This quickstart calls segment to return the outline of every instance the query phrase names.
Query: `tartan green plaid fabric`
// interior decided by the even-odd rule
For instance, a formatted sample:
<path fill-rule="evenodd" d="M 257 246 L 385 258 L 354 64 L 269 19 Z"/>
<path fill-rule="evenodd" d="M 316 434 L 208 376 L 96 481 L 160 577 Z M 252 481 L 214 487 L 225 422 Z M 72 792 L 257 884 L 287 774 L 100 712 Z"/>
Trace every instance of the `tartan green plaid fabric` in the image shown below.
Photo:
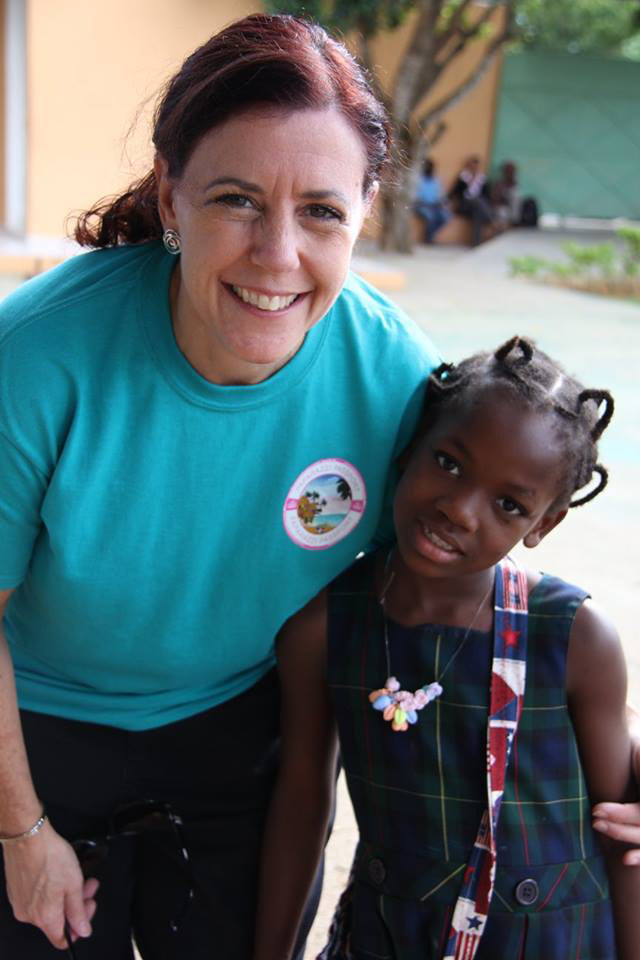
<path fill-rule="evenodd" d="M 332 584 L 329 602 L 329 682 L 341 739 L 342 758 L 360 831 L 352 890 L 344 905 L 348 904 L 350 951 L 333 943 L 322 957 L 389 958 L 396 960 L 435 960 L 441 956 L 453 907 L 486 800 L 485 773 L 486 730 L 493 635 L 473 630 L 442 678 L 443 694 L 420 712 L 418 722 L 405 733 L 395 733 L 368 701 L 368 693 L 383 686 L 387 675 L 382 614 L 374 592 L 374 556 L 364 557 Z M 588 594 L 555 578 L 545 575 L 529 597 L 529 629 L 526 689 L 523 712 L 509 768 L 498 831 L 498 867 L 495 893 L 477 960 L 568 960 L 613 960 L 615 951 L 606 875 L 590 820 L 590 807 L 566 701 L 565 670 L 568 639 L 575 612 Z M 391 670 L 404 689 L 413 690 L 438 679 L 463 640 L 466 629 L 430 625 L 408 628 L 389 622 Z M 518 884 L 529 879 L 527 898 Z"/>

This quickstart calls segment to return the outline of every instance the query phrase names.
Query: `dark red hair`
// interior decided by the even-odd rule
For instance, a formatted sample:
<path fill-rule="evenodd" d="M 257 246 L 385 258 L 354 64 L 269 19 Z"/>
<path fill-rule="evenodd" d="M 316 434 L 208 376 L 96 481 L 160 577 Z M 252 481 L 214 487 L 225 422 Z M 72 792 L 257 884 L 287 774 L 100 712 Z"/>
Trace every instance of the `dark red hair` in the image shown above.
<path fill-rule="evenodd" d="M 337 107 L 363 141 L 367 159 L 363 189 L 365 194 L 381 175 L 388 158 L 389 128 L 385 110 L 374 94 L 364 72 L 344 46 L 330 37 L 322 27 L 303 19 L 287 15 L 254 14 L 231 24 L 193 52 L 167 85 L 155 111 L 153 145 L 167 162 L 170 176 L 179 179 L 190 156 L 202 136 L 232 116 L 260 104 L 287 110 Z M 161 237 L 162 229 L 157 207 L 157 186 L 153 170 L 117 198 L 99 202 L 79 217 L 75 232 L 76 241 L 85 246 L 102 247 L 136 243 Z"/>

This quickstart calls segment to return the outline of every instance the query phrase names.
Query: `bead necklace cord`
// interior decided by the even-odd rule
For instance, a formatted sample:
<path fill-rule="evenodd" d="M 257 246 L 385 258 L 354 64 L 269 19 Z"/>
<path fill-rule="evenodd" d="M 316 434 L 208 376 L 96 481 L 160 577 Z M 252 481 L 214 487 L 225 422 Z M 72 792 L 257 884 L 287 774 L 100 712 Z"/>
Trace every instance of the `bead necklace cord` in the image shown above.
<path fill-rule="evenodd" d="M 386 611 L 386 597 L 395 577 L 395 570 L 390 569 L 393 550 L 388 553 L 385 563 L 384 581 L 379 600 L 383 615 L 384 640 L 387 671 L 387 678 L 384 687 L 370 693 L 369 699 L 374 709 L 383 712 L 384 719 L 391 722 L 392 729 L 396 732 L 405 732 L 409 725 L 417 722 L 417 712 L 444 692 L 440 681 L 464 646 L 479 615 L 494 588 L 493 579 L 487 592 L 483 597 L 468 626 L 461 641 L 434 682 L 424 686 L 412 693 L 401 689 L 399 681 L 392 675 L 389 639 L 388 622 Z"/>

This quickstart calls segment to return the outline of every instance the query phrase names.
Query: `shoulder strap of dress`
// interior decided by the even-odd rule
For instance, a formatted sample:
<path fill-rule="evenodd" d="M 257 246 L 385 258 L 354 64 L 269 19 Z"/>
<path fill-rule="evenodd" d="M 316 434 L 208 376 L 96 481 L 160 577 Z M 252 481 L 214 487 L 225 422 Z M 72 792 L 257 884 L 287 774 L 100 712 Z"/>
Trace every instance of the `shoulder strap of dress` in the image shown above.
<path fill-rule="evenodd" d="M 455 906 L 443 960 L 472 960 L 478 948 L 486 922 L 495 882 L 497 854 L 496 835 L 510 753 L 520 717 L 525 690 L 528 597 L 527 576 L 509 556 L 498 564 L 495 571 L 493 645 L 490 702 L 487 729 L 487 807 L 482 816 L 478 832 L 463 879 L 462 888 Z"/>

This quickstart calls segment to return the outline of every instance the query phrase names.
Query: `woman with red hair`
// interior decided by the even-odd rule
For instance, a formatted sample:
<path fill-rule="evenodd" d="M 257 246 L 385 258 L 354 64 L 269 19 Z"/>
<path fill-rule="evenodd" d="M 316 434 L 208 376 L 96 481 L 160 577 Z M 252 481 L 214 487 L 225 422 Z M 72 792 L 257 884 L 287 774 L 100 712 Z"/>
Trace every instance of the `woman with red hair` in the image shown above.
<path fill-rule="evenodd" d="M 394 459 L 411 433 L 426 375 L 437 359 L 431 345 L 389 301 L 349 272 L 351 253 L 388 158 L 386 115 L 352 56 L 319 27 L 293 17 L 254 15 L 231 25 L 194 52 L 167 86 L 155 114 L 153 170 L 121 196 L 82 215 L 75 235 L 90 251 L 28 283 L 4 302 L 0 314 L 0 605 L 4 614 L 0 653 L 0 821 L 7 894 L 0 904 L 1 955 L 17 960 L 47 960 L 62 951 L 94 960 L 132 960 L 132 932 L 144 960 L 252 957 L 261 834 L 277 767 L 280 729 L 273 639 L 282 624 L 373 541 L 385 537 Z"/>

